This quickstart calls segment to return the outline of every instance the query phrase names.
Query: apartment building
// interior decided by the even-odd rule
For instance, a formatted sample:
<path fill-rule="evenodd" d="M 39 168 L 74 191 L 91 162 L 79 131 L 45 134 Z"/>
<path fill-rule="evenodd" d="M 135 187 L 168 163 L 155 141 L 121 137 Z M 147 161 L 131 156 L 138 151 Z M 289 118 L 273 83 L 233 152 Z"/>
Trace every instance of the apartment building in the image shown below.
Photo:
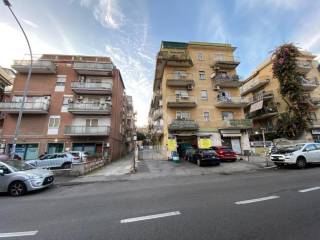
<path fill-rule="evenodd" d="M 149 130 L 151 134 L 153 142 L 159 144 L 168 150 L 172 149 L 176 147 L 178 151 L 186 145 L 191 145 L 198 146 L 205 142 L 215 146 L 228 145 L 232 147 L 236 152 L 241 153 L 246 150 L 250 150 L 248 135 L 247 131 L 252 127 L 252 121 L 245 119 L 244 112 L 244 107 L 249 103 L 246 99 L 240 97 L 239 87 L 241 83 L 236 71 L 237 66 L 240 64 L 239 60 L 233 55 L 236 48 L 229 44 L 190 42 L 188 43 L 163 41 L 159 52 L 157 58 L 154 83 L 153 88 L 153 97 L 149 113 Z"/>
<path fill-rule="evenodd" d="M 262 129 L 267 140 L 272 140 L 276 135 L 276 124 L 279 114 L 287 111 L 287 105 L 280 93 L 280 85 L 279 80 L 273 77 L 272 62 L 272 56 L 270 56 L 259 66 L 252 73 L 244 82 L 240 89 L 241 96 L 249 98 L 250 102 L 245 109 L 246 119 L 252 119 L 254 127 L 250 135 L 251 140 L 262 140 Z M 310 53 L 302 50 L 297 60 L 297 67 L 299 72 L 305 74 L 306 77 L 301 79 L 301 83 L 305 92 L 306 100 L 310 105 L 311 109 L 310 116 L 312 120 L 309 131 L 302 135 L 302 138 L 306 140 L 311 140 L 320 141 L 320 91 L 319 82 L 320 74 L 319 63 L 315 60 L 315 56 Z"/>
<path fill-rule="evenodd" d="M 73 150 L 78 151 L 86 151 L 93 157 L 115 159 L 126 153 L 125 136 L 125 130 L 126 126 L 122 120 L 126 114 L 124 107 L 125 87 L 120 72 L 108 57 L 59 55 L 45 54 L 33 63 L 32 76 L 24 108 L 20 131 L 17 143 L 16 153 L 24 159 L 33 159 L 46 152 L 51 153 Z M 0 110 L 6 114 L 3 127 L 2 140 L 6 147 L 6 152 L 10 152 L 25 83 L 31 61 L 21 60 L 16 60 L 12 66 L 17 73 L 10 96 L 4 103 L 0 103 Z"/>
<path fill-rule="evenodd" d="M 130 96 L 126 95 L 125 98 L 124 111 L 126 114 L 123 120 L 124 122 L 122 123 L 126 126 L 124 130 L 125 130 L 125 134 L 127 151 L 130 152 L 134 150 L 134 136 L 136 136 L 136 114 L 134 111 L 133 105 L 133 101 L 132 96 Z"/>

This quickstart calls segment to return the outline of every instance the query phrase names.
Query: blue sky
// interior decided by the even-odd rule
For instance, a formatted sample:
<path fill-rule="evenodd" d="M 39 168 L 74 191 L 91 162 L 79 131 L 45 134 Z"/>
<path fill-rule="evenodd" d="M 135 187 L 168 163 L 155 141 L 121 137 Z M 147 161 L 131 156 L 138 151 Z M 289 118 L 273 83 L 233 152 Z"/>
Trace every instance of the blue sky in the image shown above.
<path fill-rule="evenodd" d="M 320 57 L 320 0 L 187 0 L 66 0 L 62 1 L 42 0 L 11 0 L 14 10 L 22 22 L 30 38 L 34 54 L 55 53 L 101 55 L 110 56 L 121 71 L 126 87 L 127 94 L 133 95 L 135 108 L 138 114 L 137 121 L 140 126 L 147 123 L 147 116 L 152 93 L 152 87 L 155 65 L 155 59 L 161 40 L 186 41 L 226 42 L 238 47 L 235 54 L 240 58 L 241 63 L 237 70 L 240 76 L 245 77 L 259 64 L 280 44 L 288 42 L 293 42 L 303 49 L 311 51 Z M 8 10 L 3 5 L 1 0 L 0 11 L 0 65 L 9 67 L 13 59 L 23 58 L 27 50 L 24 40 Z"/>

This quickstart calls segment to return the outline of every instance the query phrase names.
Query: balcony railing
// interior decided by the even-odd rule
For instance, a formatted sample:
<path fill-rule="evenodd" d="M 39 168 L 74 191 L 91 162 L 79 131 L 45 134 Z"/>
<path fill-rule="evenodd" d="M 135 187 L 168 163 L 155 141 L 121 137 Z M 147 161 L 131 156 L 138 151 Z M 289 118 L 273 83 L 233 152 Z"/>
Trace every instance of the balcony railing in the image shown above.
<path fill-rule="evenodd" d="M 274 96 L 274 92 L 272 91 L 262 91 L 264 92 L 260 92 L 256 94 L 254 94 L 254 96 L 252 98 L 251 103 L 259 101 L 268 99 L 272 99 Z"/>
<path fill-rule="evenodd" d="M 23 109 L 23 113 L 43 114 L 48 114 L 49 104 L 48 102 L 25 102 L 24 105 Z M 13 113 L 18 113 L 21 107 L 22 103 L 20 102 L 0 102 L 0 111 L 4 112 Z"/>
<path fill-rule="evenodd" d="M 196 98 L 193 96 L 187 95 L 185 96 L 168 96 L 167 101 L 167 106 L 170 107 L 174 108 L 176 107 L 191 108 L 196 107 L 197 103 L 196 102 Z"/>
<path fill-rule="evenodd" d="M 310 125 L 309 123 L 309 128 L 320 128 L 320 120 L 311 120 Z"/>
<path fill-rule="evenodd" d="M 229 69 L 233 69 L 237 67 L 240 63 L 240 61 L 238 57 L 232 56 L 218 56 L 214 58 L 212 64 L 210 65 L 212 68 Z"/>
<path fill-rule="evenodd" d="M 195 83 L 194 78 L 193 80 L 193 75 L 190 73 L 183 73 L 179 74 L 175 73 L 172 73 L 167 75 L 167 86 L 172 86 L 185 87 L 191 85 L 192 87 Z"/>
<path fill-rule="evenodd" d="M 302 85 L 303 89 L 306 91 L 311 91 L 318 87 L 319 85 L 318 79 L 316 78 L 308 79 L 310 78 L 305 78 L 301 77 L 299 80 Z"/>
<path fill-rule="evenodd" d="M 155 121 L 161 118 L 162 118 L 163 114 L 163 110 L 162 109 L 158 109 L 154 111 L 153 116 L 153 120 Z"/>
<path fill-rule="evenodd" d="M 225 108 L 242 108 L 246 106 L 249 102 L 249 100 L 245 98 L 239 97 L 223 97 L 219 96 L 217 97 L 217 101 L 215 104 L 216 107 Z"/>
<path fill-rule="evenodd" d="M 276 106 L 266 106 L 261 109 L 250 113 L 247 113 L 246 118 L 252 119 L 254 120 L 258 120 L 268 118 L 274 116 L 278 114 L 278 110 Z"/>
<path fill-rule="evenodd" d="M 162 50 L 158 53 L 158 57 L 156 57 L 160 60 L 166 60 L 166 64 L 169 66 L 176 66 L 185 67 L 189 67 L 193 66 L 193 63 L 187 51 L 188 50 Z"/>
<path fill-rule="evenodd" d="M 108 126 L 79 126 L 72 125 L 68 126 L 65 126 L 64 133 L 65 135 L 76 136 L 108 136 L 110 133 L 110 127 Z"/>
<path fill-rule="evenodd" d="M 240 93 L 242 96 L 254 91 L 264 86 L 270 82 L 271 77 L 269 76 L 261 76 L 261 77 L 253 79 L 244 84 L 241 88 L 240 86 Z"/>
<path fill-rule="evenodd" d="M 47 60 L 34 60 L 32 66 L 32 73 L 46 73 L 51 74 L 56 73 L 56 66 L 53 61 Z M 31 60 L 15 60 L 12 66 L 12 68 L 21 73 L 28 73 L 31 62 Z"/>
<path fill-rule="evenodd" d="M 73 91 L 80 94 L 111 94 L 112 90 L 112 83 L 106 82 L 99 82 L 95 83 L 91 82 L 84 82 L 74 81 L 71 86 Z"/>
<path fill-rule="evenodd" d="M 75 62 L 73 66 L 73 68 L 78 74 L 89 75 L 111 75 L 113 70 L 113 64 L 111 63 L 103 63 L 85 62 Z"/>
<path fill-rule="evenodd" d="M 217 128 L 222 129 L 248 129 L 253 127 L 253 124 L 251 119 L 229 119 L 227 120 L 223 120 L 219 122 L 218 121 L 219 127 Z"/>
<path fill-rule="evenodd" d="M 68 111 L 73 113 L 76 114 L 96 114 L 107 115 L 111 114 L 111 105 L 108 103 L 84 103 L 78 102 L 80 103 L 69 103 L 68 110 Z"/>
<path fill-rule="evenodd" d="M 193 120 L 184 120 L 176 119 L 171 122 L 168 127 L 169 131 L 197 131 L 199 129 L 199 125 Z"/>
<path fill-rule="evenodd" d="M 241 86 L 241 84 L 240 79 L 238 75 L 217 75 L 212 78 L 214 82 L 214 87 L 218 86 L 223 87 L 237 87 Z"/>
<path fill-rule="evenodd" d="M 312 69 L 312 63 L 310 61 L 302 60 L 298 60 L 296 61 L 297 69 L 297 70 L 299 73 L 306 74 Z"/>

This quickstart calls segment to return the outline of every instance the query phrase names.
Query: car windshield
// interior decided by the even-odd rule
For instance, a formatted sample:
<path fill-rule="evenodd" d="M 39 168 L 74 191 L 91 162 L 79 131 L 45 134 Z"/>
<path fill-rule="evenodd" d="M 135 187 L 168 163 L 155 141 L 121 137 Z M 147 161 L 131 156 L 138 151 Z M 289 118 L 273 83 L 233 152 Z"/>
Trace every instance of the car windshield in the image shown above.
<path fill-rule="evenodd" d="M 4 163 L 11 167 L 13 171 L 17 172 L 18 171 L 24 171 L 33 169 L 36 168 L 22 161 L 11 160 L 9 161 L 4 161 Z"/>

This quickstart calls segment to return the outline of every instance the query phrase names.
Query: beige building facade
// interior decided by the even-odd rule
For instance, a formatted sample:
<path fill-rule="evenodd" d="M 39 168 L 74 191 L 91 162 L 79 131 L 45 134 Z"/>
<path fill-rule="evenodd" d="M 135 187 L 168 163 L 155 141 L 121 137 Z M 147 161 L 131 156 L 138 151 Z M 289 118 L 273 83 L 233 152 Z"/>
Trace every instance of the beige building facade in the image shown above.
<path fill-rule="evenodd" d="M 209 140 L 213 146 L 230 145 L 237 153 L 242 153 L 246 150 L 250 150 L 248 135 L 248 131 L 252 126 L 251 120 L 245 120 L 244 108 L 248 103 L 247 99 L 240 97 L 239 88 L 241 84 L 235 68 L 241 63 L 233 54 L 236 48 L 228 44 L 206 43 L 192 42 L 188 43 L 174 42 L 167 42 L 163 41 L 157 57 L 153 94 L 149 115 L 149 127 L 153 141 L 159 144 L 165 149 L 171 148 L 168 144 L 169 139 L 175 141 L 178 149 L 190 145 L 198 146 L 202 139 Z"/>
<path fill-rule="evenodd" d="M 262 140 L 262 129 L 264 132 L 267 140 L 272 140 L 272 138 L 277 137 L 275 125 L 279 114 L 287 111 L 287 105 L 280 92 L 280 84 L 278 79 L 273 77 L 272 64 L 272 57 L 270 56 L 259 66 L 254 71 L 244 82 L 243 86 L 240 87 L 240 95 L 247 98 L 251 101 L 245 109 L 246 118 L 252 120 L 254 125 L 253 130 L 250 135 L 250 140 Z M 306 77 L 301 80 L 302 85 L 305 92 L 306 100 L 310 105 L 310 115 L 312 122 L 310 125 L 309 130 L 302 134 L 300 138 L 306 140 L 320 141 L 320 90 L 319 79 L 320 75 L 319 70 L 319 63 L 315 60 L 315 56 L 310 53 L 303 50 L 297 60 L 298 72 L 305 74 Z"/>

